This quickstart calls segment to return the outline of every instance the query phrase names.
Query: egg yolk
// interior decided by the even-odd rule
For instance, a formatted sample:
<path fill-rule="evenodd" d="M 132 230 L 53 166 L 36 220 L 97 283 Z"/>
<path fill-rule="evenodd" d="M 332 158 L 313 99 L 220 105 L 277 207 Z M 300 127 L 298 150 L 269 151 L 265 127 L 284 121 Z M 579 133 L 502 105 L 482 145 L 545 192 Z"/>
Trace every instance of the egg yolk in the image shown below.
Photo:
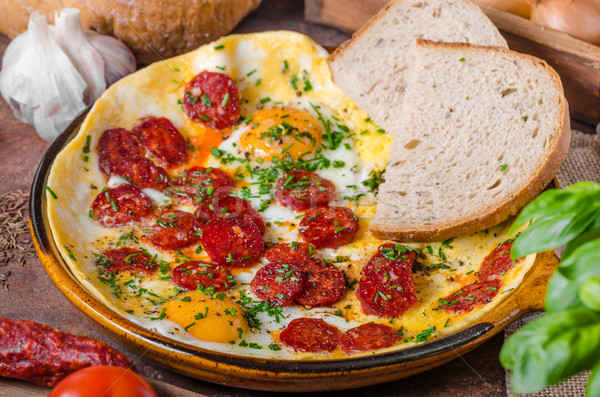
<path fill-rule="evenodd" d="M 295 161 L 305 154 L 313 152 L 321 143 L 323 132 L 321 123 L 305 111 L 287 107 L 260 110 L 253 115 L 252 120 L 249 124 L 250 129 L 241 136 L 240 143 L 244 151 L 249 153 L 250 158 L 259 158 L 270 160 L 274 157 L 279 158 L 288 155 Z"/>
<path fill-rule="evenodd" d="M 180 295 L 164 304 L 160 311 L 165 310 L 165 318 L 181 326 L 194 337 L 201 340 L 226 343 L 230 341 L 239 339 L 240 335 L 248 331 L 248 325 L 242 314 L 241 309 L 237 303 L 225 296 L 221 299 L 196 291 L 192 291 Z"/>

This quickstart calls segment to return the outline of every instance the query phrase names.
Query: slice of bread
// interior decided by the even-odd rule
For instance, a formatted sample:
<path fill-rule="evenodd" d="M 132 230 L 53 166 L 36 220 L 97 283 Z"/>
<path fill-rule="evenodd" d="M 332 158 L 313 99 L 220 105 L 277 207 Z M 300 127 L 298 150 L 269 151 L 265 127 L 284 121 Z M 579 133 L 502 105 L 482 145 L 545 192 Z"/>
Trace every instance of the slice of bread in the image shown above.
<path fill-rule="evenodd" d="M 400 108 L 402 94 L 406 87 L 406 80 L 408 69 L 412 62 L 412 49 L 417 39 L 424 39 L 447 42 L 461 42 L 482 45 L 507 47 L 506 42 L 493 24 L 478 7 L 468 0 L 395 0 L 390 3 L 371 19 L 346 42 L 336 49 L 329 59 L 329 65 L 335 82 L 360 108 L 364 109 L 379 126 L 387 130 L 393 130 L 398 120 L 399 112 L 387 110 Z"/>
<path fill-rule="evenodd" d="M 544 61 L 502 48 L 440 43 L 418 40 L 414 53 L 414 61 L 401 108 L 395 109 L 398 119 L 389 162 L 379 191 L 376 215 L 369 227 L 376 237 L 405 241 L 439 241 L 456 236 L 486 229 L 514 215 L 545 188 L 555 175 L 567 152 L 570 139 L 570 128 L 567 104 L 559 77 Z"/>

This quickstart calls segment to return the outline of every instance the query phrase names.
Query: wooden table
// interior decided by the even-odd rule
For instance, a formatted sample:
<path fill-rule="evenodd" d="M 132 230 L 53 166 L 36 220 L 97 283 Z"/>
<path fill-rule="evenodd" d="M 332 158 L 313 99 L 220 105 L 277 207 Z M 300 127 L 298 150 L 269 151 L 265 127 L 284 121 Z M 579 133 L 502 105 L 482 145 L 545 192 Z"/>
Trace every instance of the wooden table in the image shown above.
<path fill-rule="evenodd" d="M 24 267 L 11 262 L 6 269 L 11 271 L 9 291 L 0 289 L 0 315 L 14 319 L 27 319 L 46 324 L 66 332 L 84 335 L 107 342 L 125 352 L 133 361 L 142 375 L 197 393 L 210 396 L 261 396 L 275 394 L 237 389 L 196 380 L 171 372 L 115 344 L 69 302 L 49 279 L 37 258 L 31 258 Z M 352 391 L 352 395 L 451 396 L 506 396 L 505 373 L 497 358 L 504 338 L 502 332 L 478 349 L 445 365 L 416 376 L 390 383 Z M 49 144 L 38 137 L 33 128 L 17 120 L 5 101 L 0 101 L 0 194 L 19 190 L 28 191 L 38 164 Z M 333 29 L 304 22 L 302 0 L 287 1 L 263 0 L 263 4 L 236 28 L 234 32 L 250 32 L 277 29 L 294 30 L 308 34 L 321 44 L 328 46 L 337 46 L 349 36 Z M 12 391 L 14 387 L 28 387 L 24 382 L 0 379 L 0 397 L 20 395 Z M 0 54 L 4 53 L 10 39 L 0 34 Z M 182 395 L 177 390 L 162 386 L 161 393 L 165 395 Z M 47 389 L 34 387 L 26 395 L 44 395 Z M 328 396 L 346 396 L 348 392 L 331 392 Z"/>

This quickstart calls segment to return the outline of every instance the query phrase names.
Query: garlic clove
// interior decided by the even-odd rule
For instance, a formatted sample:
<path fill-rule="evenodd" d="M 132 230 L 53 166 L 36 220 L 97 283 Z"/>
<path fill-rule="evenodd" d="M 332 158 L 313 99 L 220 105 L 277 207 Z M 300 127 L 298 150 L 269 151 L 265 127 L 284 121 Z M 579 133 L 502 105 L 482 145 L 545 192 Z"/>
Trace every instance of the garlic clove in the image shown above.
<path fill-rule="evenodd" d="M 43 139 L 52 140 L 70 124 L 75 117 L 86 108 L 83 98 L 86 83 L 66 55 L 57 44 L 44 16 L 35 11 L 30 18 L 27 31 L 10 43 L 6 50 L 0 75 L 0 90 L 3 96 L 12 107 L 17 118 L 33 125 L 38 133 Z"/>
<path fill-rule="evenodd" d="M 131 51 L 119 40 L 110 36 L 102 35 L 90 30 L 86 30 L 84 34 L 90 43 L 101 55 L 105 61 L 105 77 L 108 87 L 123 77 L 134 72 L 137 64 L 135 57 Z"/>
<path fill-rule="evenodd" d="M 101 55 L 88 41 L 84 33 L 80 20 L 80 11 L 76 9 L 68 8 L 63 10 L 57 15 L 55 15 L 55 23 L 54 36 L 57 43 L 66 54 L 79 72 L 87 85 L 84 95 L 84 103 L 89 104 L 103 93 L 107 86 L 104 73 L 105 65 L 105 61 Z"/>

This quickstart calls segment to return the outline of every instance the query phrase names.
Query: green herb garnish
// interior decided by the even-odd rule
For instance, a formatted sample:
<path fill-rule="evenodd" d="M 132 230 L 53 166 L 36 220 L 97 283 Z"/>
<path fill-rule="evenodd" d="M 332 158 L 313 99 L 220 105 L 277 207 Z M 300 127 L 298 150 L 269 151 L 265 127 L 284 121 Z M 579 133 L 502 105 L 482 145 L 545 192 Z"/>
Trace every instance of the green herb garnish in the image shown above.
<path fill-rule="evenodd" d="M 500 352 L 501 364 L 512 371 L 511 384 L 514 391 L 520 394 L 535 392 L 585 370 L 592 370 L 587 387 L 587 396 L 600 396 L 600 295 L 600 184 L 592 182 L 580 182 L 561 190 L 548 190 L 524 208 L 512 226 L 510 232 L 530 223 L 529 227 L 515 238 L 511 252 L 513 260 L 532 253 L 546 251 L 566 244 L 560 263 L 547 288 L 545 304 L 546 314 L 526 325 L 508 339 Z"/>

